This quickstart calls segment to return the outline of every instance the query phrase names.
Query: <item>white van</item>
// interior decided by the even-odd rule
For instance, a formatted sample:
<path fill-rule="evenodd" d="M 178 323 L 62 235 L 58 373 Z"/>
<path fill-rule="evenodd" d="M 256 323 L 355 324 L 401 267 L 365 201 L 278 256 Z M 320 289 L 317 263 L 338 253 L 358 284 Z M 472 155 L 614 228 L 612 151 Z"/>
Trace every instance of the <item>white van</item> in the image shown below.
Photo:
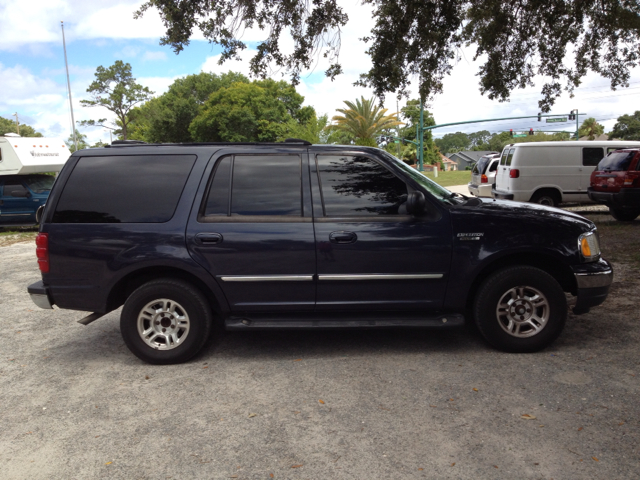
<path fill-rule="evenodd" d="M 590 185 L 590 176 L 601 159 L 610 152 L 622 148 L 640 147 L 640 142 L 626 141 L 558 141 L 554 142 L 545 142 L 510 144 L 503 149 L 492 194 L 494 198 L 537 203 L 553 206 L 566 202 L 592 202 L 587 195 L 587 190 Z"/>
<path fill-rule="evenodd" d="M 14 134 L 6 134 L 0 137 L 0 175 L 20 175 L 47 172 L 58 172 L 70 157 L 71 153 L 63 140 L 56 138 L 32 137 L 21 137 Z"/>

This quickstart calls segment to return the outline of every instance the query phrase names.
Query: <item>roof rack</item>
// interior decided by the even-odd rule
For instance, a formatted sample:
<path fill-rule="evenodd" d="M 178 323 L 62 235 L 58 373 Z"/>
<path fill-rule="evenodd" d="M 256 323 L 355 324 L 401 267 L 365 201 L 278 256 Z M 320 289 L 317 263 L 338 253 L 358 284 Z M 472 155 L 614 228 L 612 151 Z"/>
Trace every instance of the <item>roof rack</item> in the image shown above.
<path fill-rule="evenodd" d="M 258 146 L 262 145 L 277 146 L 281 146 L 285 145 L 290 146 L 312 146 L 311 142 L 305 140 L 293 138 L 288 138 L 283 142 L 204 142 L 182 143 L 148 143 L 138 140 L 117 140 L 106 146 L 105 148 L 127 146 Z"/>

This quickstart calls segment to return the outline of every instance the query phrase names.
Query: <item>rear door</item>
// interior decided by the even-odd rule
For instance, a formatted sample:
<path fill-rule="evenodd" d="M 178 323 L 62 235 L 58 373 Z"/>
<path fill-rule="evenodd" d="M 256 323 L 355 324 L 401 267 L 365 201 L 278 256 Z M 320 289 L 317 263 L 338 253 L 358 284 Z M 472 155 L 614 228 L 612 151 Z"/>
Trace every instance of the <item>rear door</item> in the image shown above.
<path fill-rule="evenodd" d="M 495 185 L 496 185 L 495 189 L 505 192 L 510 192 L 510 179 L 509 175 L 510 167 L 513 156 L 515 152 L 515 147 L 505 147 L 500 158 L 500 162 L 499 166 L 497 170 L 496 179 Z"/>
<path fill-rule="evenodd" d="M 452 232 L 448 214 L 439 210 L 428 202 L 428 214 L 420 217 L 411 216 L 406 210 L 406 196 L 416 188 L 400 178 L 379 159 L 358 152 L 341 154 L 319 152 L 310 156 L 317 246 L 318 281 L 316 310 L 320 311 L 337 310 L 354 311 L 378 309 L 383 310 L 432 310 L 440 308 L 443 302 L 451 258 Z"/>
<path fill-rule="evenodd" d="M 232 311 L 236 312 L 303 311 L 313 309 L 315 302 L 315 241 L 309 193 L 309 174 L 306 151 L 299 148 L 282 148 L 263 153 L 249 151 L 230 154 L 219 153 L 213 157 L 207 182 L 202 182 L 198 198 L 203 199 L 191 215 L 187 231 L 187 243 L 191 256 L 213 275 L 226 296 Z"/>

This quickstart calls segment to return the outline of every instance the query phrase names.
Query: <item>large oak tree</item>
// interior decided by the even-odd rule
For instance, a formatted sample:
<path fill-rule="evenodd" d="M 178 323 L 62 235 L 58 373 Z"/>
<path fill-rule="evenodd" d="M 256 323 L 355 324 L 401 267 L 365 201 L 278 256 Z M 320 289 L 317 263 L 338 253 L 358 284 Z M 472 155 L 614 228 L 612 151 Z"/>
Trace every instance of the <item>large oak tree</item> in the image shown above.
<path fill-rule="evenodd" d="M 475 59 L 480 59 L 480 91 L 491 99 L 506 100 L 514 89 L 533 85 L 534 76 L 544 75 L 540 104 L 543 111 L 548 111 L 563 90 L 572 91 L 590 70 L 609 79 L 613 89 L 628 84 L 631 69 L 640 63 L 640 2 L 632 0 L 362 0 L 371 6 L 376 23 L 372 31 L 364 36 L 372 62 L 371 70 L 362 74 L 360 84 L 371 87 L 379 98 L 390 92 L 407 94 L 411 79 L 417 78 L 421 98 L 426 101 L 442 91 L 443 78 L 449 73 L 462 48 L 468 45 L 475 46 Z M 342 72 L 339 57 L 341 29 L 347 24 L 348 17 L 338 0 L 147 0 L 135 15 L 139 16 L 152 7 L 157 9 L 167 28 L 161 43 L 172 46 L 176 53 L 183 49 L 197 28 L 212 42 L 223 46 L 222 60 L 234 57 L 247 45 L 240 39 L 244 29 L 257 27 L 266 31 L 251 62 L 251 70 L 256 75 L 265 77 L 271 64 L 289 70 L 295 84 L 301 72 L 311 67 L 318 53 L 329 60 L 327 75 L 332 78 Z M 280 49 L 281 35 L 291 34 L 294 47 L 289 54 Z"/>

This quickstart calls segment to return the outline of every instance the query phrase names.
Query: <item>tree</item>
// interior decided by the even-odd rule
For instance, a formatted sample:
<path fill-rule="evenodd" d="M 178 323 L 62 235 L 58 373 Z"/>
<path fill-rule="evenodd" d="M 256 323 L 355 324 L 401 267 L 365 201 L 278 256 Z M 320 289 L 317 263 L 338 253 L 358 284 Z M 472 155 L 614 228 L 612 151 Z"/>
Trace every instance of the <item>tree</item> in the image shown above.
<path fill-rule="evenodd" d="M 507 100 L 514 89 L 532 85 L 534 76 L 541 75 L 547 78 L 541 89 L 540 108 L 547 113 L 563 89 L 572 92 L 590 70 L 610 80 L 612 89 L 628 85 L 631 69 L 640 64 L 640 3 L 629 0 L 558 0 L 536 1 L 506 0 L 457 0 L 426 2 L 419 0 L 362 0 L 372 7 L 376 25 L 363 40 L 368 43 L 372 67 L 361 75 L 361 84 L 372 87 L 379 98 L 391 91 L 406 95 L 412 77 L 418 77 L 420 98 L 426 101 L 441 92 L 443 79 L 452 70 L 452 62 L 458 61 L 460 49 L 467 45 L 475 47 L 474 59 L 483 58 L 479 74 L 481 92 L 491 99 Z M 151 8 L 157 9 L 166 27 L 166 33 L 160 42 L 180 53 L 197 28 L 211 42 L 222 46 L 221 61 L 236 57 L 247 45 L 239 39 L 244 29 L 256 27 L 268 30 L 250 64 L 252 73 L 263 78 L 268 75 L 270 63 L 289 71 L 294 83 L 298 81 L 301 71 L 309 69 L 320 53 L 330 63 L 325 73 L 332 79 L 343 71 L 339 62 L 340 34 L 349 19 L 338 0 L 296 1 L 246 0 L 147 0 L 134 15 L 138 18 Z M 281 34 L 292 36 L 293 49 L 288 52 L 281 51 Z"/>
<path fill-rule="evenodd" d="M 417 135 L 420 122 L 420 99 L 407 100 L 406 106 L 401 109 L 403 119 L 407 121 L 405 126 L 400 131 L 400 137 L 413 140 L 418 138 Z M 434 143 L 432 130 L 426 130 L 423 135 L 423 159 L 426 164 L 436 164 L 439 160 L 439 152 L 438 147 Z M 423 126 L 426 127 L 436 125 L 435 120 L 432 115 L 428 110 L 424 110 L 423 117 Z M 412 155 L 416 154 L 417 149 L 414 145 L 408 144 L 412 146 L 407 147 L 402 151 L 403 159 L 411 159 Z"/>
<path fill-rule="evenodd" d="M 6 133 L 17 133 L 16 124 L 13 120 L 7 119 L 0 116 L 0 135 L 4 135 Z M 25 124 L 19 124 L 21 137 L 42 137 L 43 135 L 30 126 Z"/>
<path fill-rule="evenodd" d="M 205 103 L 211 94 L 224 87 L 228 87 L 237 82 L 250 83 L 249 79 L 238 73 L 230 72 L 219 75 L 202 72 L 195 75 L 191 75 L 175 80 L 166 93 L 150 100 L 130 112 L 131 123 L 129 127 L 128 137 L 152 143 L 185 143 L 194 141 L 189 131 L 189 126 L 202 110 Z"/>
<path fill-rule="evenodd" d="M 471 142 L 468 135 L 462 132 L 446 133 L 441 139 L 435 139 L 435 143 L 441 151 L 446 154 L 450 153 L 454 153 L 465 150 L 469 150 L 471 146 Z"/>
<path fill-rule="evenodd" d="M 77 149 L 75 144 L 73 134 L 70 134 L 67 140 L 65 140 L 65 143 L 69 149 L 72 153 L 78 150 L 83 150 L 81 149 L 89 148 L 89 145 L 87 141 L 87 135 L 80 133 L 76 128 L 76 136 L 78 148 Z"/>
<path fill-rule="evenodd" d="M 317 118 L 314 111 L 313 117 L 309 119 L 306 123 L 301 123 L 291 118 L 285 125 L 284 129 L 277 141 L 283 141 L 287 138 L 295 138 L 309 141 L 313 144 L 324 144 L 329 143 L 331 132 L 329 128 L 329 124 L 328 115 L 323 115 Z"/>
<path fill-rule="evenodd" d="M 617 122 L 608 137 L 625 140 L 640 140 L 640 111 L 635 111 L 634 115 L 628 115 L 626 114 L 618 117 Z"/>
<path fill-rule="evenodd" d="M 336 110 L 343 115 L 337 115 L 332 118 L 333 124 L 331 129 L 344 132 L 350 135 L 354 140 L 356 145 L 371 146 L 377 147 L 376 136 L 383 132 L 383 130 L 398 126 L 403 123 L 396 120 L 395 113 L 387 115 L 387 109 L 375 104 L 375 99 L 366 99 L 362 97 L 354 102 L 343 101 L 349 108 Z"/>
<path fill-rule="evenodd" d="M 588 136 L 590 140 L 595 140 L 596 137 L 604 133 L 604 127 L 598 123 L 594 118 L 586 118 L 583 122 L 579 129 L 579 136 L 583 137 Z"/>
<path fill-rule="evenodd" d="M 491 133 L 487 130 L 483 130 L 481 131 L 475 132 L 468 134 L 468 138 L 471 145 L 473 149 L 482 150 L 480 146 L 488 142 L 491 137 Z"/>
<path fill-rule="evenodd" d="M 213 141 L 244 142 L 253 141 L 274 142 L 284 134 L 292 121 L 301 124 L 307 124 L 316 114 L 312 107 L 302 107 L 303 97 L 297 93 L 294 87 L 286 82 L 268 79 L 249 83 L 237 82 L 226 88 L 221 88 L 210 96 L 199 115 L 194 119 L 189 128 L 190 134 L 195 141 Z"/>
<path fill-rule="evenodd" d="M 131 65 L 118 60 L 110 67 L 105 69 L 102 65 L 98 67 L 95 74 L 96 79 L 92 82 L 86 91 L 91 94 L 92 100 L 81 100 L 80 103 L 89 107 L 103 107 L 114 113 L 121 124 L 123 139 L 127 140 L 127 126 L 131 122 L 130 111 L 138 104 L 150 99 L 153 92 L 148 88 L 136 83 L 131 73 Z M 90 120 L 78 122 L 80 126 L 105 126 L 106 118 L 96 120 Z"/>

